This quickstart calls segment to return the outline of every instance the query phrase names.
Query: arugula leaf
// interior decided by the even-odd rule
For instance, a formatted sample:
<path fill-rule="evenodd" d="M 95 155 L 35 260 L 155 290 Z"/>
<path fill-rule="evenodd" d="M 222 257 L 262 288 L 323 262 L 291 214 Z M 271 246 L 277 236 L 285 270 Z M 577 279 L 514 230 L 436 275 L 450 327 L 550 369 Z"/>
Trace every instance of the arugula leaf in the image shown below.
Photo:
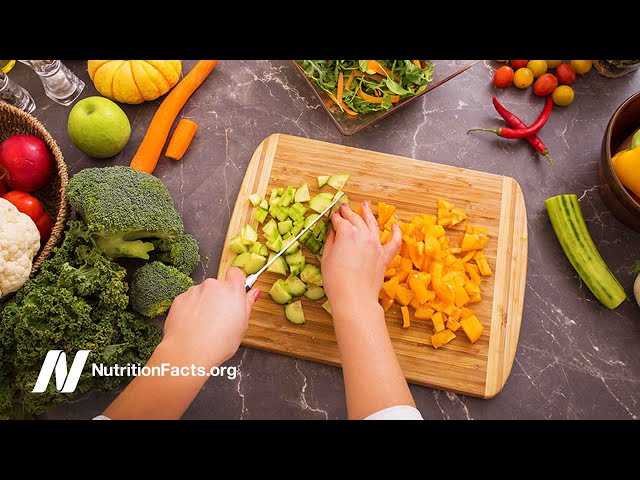
<path fill-rule="evenodd" d="M 387 87 L 391 92 L 401 96 L 404 95 L 413 94 L 413 92 L 405 89 L 401 85 L 390 78 L 385 79 L 385 81 Z"/>
<path fill-rule="evenodd" d="M 366 60 L 358 60 L 358 62 L 359 70 L 363 72 L 367 72 L 368 66 L 368 61 Z"/>

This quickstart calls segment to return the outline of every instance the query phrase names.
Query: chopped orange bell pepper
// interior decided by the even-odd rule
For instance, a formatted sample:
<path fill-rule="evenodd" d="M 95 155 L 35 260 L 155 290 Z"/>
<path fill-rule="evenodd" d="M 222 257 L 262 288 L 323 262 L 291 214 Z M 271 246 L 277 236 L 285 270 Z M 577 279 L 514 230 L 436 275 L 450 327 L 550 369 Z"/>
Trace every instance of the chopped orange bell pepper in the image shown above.
<path fill-rule="evenodd" d="M 391 278 L 397 274 L 398 273 L 396 268 L 388 268 L 385 272 L 385 278 Z"/>
<path fill-rule="evenodd" d="M 388 230 L 382 230 L 380 234 L 380 240 L 383 245 L 387 244 L 391 239 L 392 237 L 392 232 L 391 232 Z"/>
<path fill-rule="evenodd" d="M 398 273 L 392 278 L 397 278 L 399 283 L 405 283 L 411 271 L 408 272 L 406 271 L 399 270 Z"/>
<path fill-rule="evenodd" d="M 417 242 L 412 243 L 414 244 L 409 244 L 408 248 L 410 257 L 412 261 L 414 266 L 419 269 L 421 268 L 424 259 L 425 251 L 425 244 L 421 241 Z"/>
<path fill-rule="evenodd" d="M 410 289 L 414 292 L 419 303 L 423 304 L 427 302 L 429 298 L 429 294 L 425 285 L 424 281 L 415 274 L 409 278 L 409 283 Z"/>
<path fill-rule="evenodd" d="M 381 229 L 385 226 L 386 222 L 391 218 L 395 211 L 397 207 L 389 205 L 384 202 L 378 202 L 377 206 L 378 224 Z"/>
<path fill-rule="evenodd" d="M 414 310 L 416 310 L 422 307 L 424 305 L 418 301 L 417 297 L 414 297 L 409 304 Z"/>
<path fill-rule="evenodd" d="M 402 258 L 401 256 L 397 255 L 395 255 L 387 267 L 390 268 L 398 267 L 400 266 L 400 262 Z"/>
<path fill-rule="evenodd" d="M 466 213 L 461 209 L 459 208 L 454 208 L 450 211 L 451 225 L 454 226 L 466 219 L 467 217 Z"/>
<path fill-rule="evenodd" d="M 483 276 L 488 276 L 492 274 L 492 272 L 487 259 L 483 252 L 477 252 L 474 257 L 474 259 L 479 268 L 480 272 Z"/>
<path fill-rule="evenodd" d="M 400 262 L 400 266 L 399 267 L 400 271 L 407 272 L 411 272 L 413 269 L 413 263 L 411 259 L 409 258 L 402 258 Z"/>
<path fill-rule="evenodd" d="M 449 329 L 454 332 L 458 330 L 461 326 L 459 322 L 453 318 L 449 317 L 446 323 L 446 328 Z"/>
<path fill-rule="evenodd" d="M 435 275 L 432 279 L 432 287 L 435 293 L 437 298 L 447 305 L 453 304 L 455 300 L 455 295 L 454 291 L 453 286 L 449 284 L 444 282 L 441 278 L 436 278 Z"/>
<path fill-rule="evenodd" d="M 414 315 L 416 319 L 422 319 L 427 320 L 431 319 L 435 312 L 435 310 L 434 309 L 429 307 L 424 306 L 417 309 Z"/>
<path fill-rule="evenodd" d="M 441 251 L 441 246 L 437 238 L 430 235 L 426 235 L 424 241 L 424 246 L 425 244 L 424 251 L 425 255 L 433 259 L 440 259 L 442 254 Z"/>
<path fill-rule="evenodd" d="M 433 347 L 437 349 L 445 345 L 457 337 L 451 330 L 446 329 L 438 333 L 433 334 L 431 337 L 431 342 Z"/>
<path fill-rule="evenodd" d="M 441 331 L 445 329 L 445 325 L 444 324 L 445 322 L 443 314 L 441 312 L 437 312 L 435 313 L 434 313 L 431 319 L 432 320 L 434 329 L 436 333 Z"/>
<path fill-rule="evenodd" d="M 477 317 L 475 315 L 465 318 L 460 321 L 460 325 L 471 343 L 475 343 L 480 337 L 483 331 L 483 326 Z"/>
<path fill-rule="evenodd" d="M 461 311 L 461 318 L 467 318 L 474 315 L 473 311 L 468 308 L 464 307 L 460 309 Z"/>
<path fill-rule="evenodd" d="M 470 298 L 467 292 L 464 288 L 464 287 L 459 286 L 454 289 L 455 295 L 455 305 L 460 308 L 466 305 L 470 300 Z"/>
<path fill-rule="evenodd" d="M 383 283 L 382 287 L 383 289 L 390 298 L 395 298 L 400 283 L 397 277 L 394 277 L 389 280 L 388 281 Z"/>
<path fill-rule="evenodd" d="M 454 320 L 457 321 L 461 318 L 462 312 L 461 308 L 456 308 L 449 314 L 449 318 Z"/>
<path fill-rule="evenodd" d="M 387 312 L 394 303 L 394 300 L 390 297 L 387 294 L 384 290 L 382 290 L 380 295 L 379 296 L 380 303 L 384 311 Z"/>
<path fill-rule="evenodd" d="M 402 306 L 401 309 L 402 316 L 403 320 L 403 328 L 409 328 L 411 324 L 410 321 L 410 316 L 408 308 L 406 306 Z"/>
<path fill-rule="evenodd" d="M 403 285 L 400 285 L 397 290 L 394 299 L 400 304 L 405 306 L 409 304 L 415 296 L 415 293 L 411 290 Z"/>

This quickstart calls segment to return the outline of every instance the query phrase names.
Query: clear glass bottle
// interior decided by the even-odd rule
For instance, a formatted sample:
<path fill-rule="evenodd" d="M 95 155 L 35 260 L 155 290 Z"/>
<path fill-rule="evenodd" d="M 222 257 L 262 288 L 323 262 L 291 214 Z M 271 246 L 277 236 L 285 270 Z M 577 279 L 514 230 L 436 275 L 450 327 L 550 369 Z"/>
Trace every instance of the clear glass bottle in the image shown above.
<path fill-rule="evenodd" d="M 44 87 L 45 92 L 47 96 L 57 103 L 67 106 L 74 102 L 78 97 L 86 85 L 59 60 L 20 60 L 20 62 L 25 64 L 32 68 L 38 75 Z"/>
<path fill-rule="evenodd" d="M 34 101 L 30 94 L 25 89 L 14 82 L 0 69 L 0 100 L 4 101 L 21 109 L 28 113 L 32 113 L 36 106 Z"/>

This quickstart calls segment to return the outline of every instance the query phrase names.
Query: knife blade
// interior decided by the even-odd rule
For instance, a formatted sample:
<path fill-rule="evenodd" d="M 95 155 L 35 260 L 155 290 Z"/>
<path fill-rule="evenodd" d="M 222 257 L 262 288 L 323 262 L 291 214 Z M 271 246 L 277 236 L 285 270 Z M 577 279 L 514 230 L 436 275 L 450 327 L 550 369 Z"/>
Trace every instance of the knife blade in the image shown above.
<path fill-rule="evenodd" d="M 245 281 L 245 291 L 248 292 L 254 285 L 261 274 L 272 264 L 302 236 L 308 231 L 334 207 L 345 194 L 343 191 L 342 193 L 333 200 L 328 207 L 321 212 L 311 223 L 300 232 L 268 262 L 257 272 L 247 277 Z"/>

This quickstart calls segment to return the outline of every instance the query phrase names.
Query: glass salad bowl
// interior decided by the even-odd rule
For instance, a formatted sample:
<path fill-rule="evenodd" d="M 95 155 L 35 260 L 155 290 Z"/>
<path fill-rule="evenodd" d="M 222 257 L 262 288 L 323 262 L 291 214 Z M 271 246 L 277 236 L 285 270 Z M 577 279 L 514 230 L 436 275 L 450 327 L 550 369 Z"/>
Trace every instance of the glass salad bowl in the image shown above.
<path fill-rule="evenodd" d="M 433 60 L 434 67 L 431 81 L 422 92 L 414 96 L 404 98 L 387 110 L 376 111 L 354 116 L 349 116 L 341 110 L 325 91 L 316 86 L 303 70 L 299 60 L 292 60 L 296 70 L 303 79 L 309 88 L 315 95 L 324 109 L 333 121 L 340 133 L 346 136 L 353 135 L 368 126 L 395 112 L 410 103 L 415 101 L 423 95 L 448 81 L 472 67 L 481 60 Z"/>

